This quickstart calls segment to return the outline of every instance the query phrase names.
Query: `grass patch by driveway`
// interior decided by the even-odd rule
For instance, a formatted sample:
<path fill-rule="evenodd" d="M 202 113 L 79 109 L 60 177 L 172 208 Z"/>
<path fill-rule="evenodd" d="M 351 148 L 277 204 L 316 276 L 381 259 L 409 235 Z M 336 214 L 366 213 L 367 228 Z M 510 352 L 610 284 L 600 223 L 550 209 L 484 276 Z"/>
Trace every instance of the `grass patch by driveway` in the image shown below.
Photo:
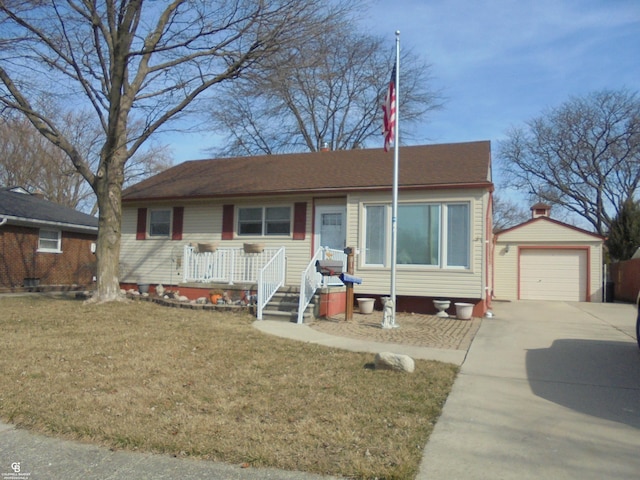
<path fill-rule="evenodd" d="M 374 356 L 327 348 L 265 335 L 251 327 L 253 316 L 170 308 L 144 302 L 91 305 L 63 298 L 23 297 L 0 299 L 0 417 L 7 422 L 42 433 L 122 449 L 152 452 L 261 467 L 266 466 L 359 478 L 414 479 L 424 448 L 458 371 L 454 365 L 418 360 L 413 375 L 367 369 Z"/>

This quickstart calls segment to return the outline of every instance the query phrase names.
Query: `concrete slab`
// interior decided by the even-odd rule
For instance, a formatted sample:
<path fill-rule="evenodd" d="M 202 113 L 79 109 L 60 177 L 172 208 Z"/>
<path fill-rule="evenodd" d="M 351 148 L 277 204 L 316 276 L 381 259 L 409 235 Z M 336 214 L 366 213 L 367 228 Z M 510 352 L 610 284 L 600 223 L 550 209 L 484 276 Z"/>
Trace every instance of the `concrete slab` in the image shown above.
<path fill-rule="evenodd" d="M 632 326 L 636 319 L 632 305 L 553 302 L 514 302 L 494 305 L 495 318 L 483 322 L 425 451 L 418 478 L 422 480 L 457 479 L 603 479 L 637 479 L 640 471 L 640 353 L 636 347 Z"/>

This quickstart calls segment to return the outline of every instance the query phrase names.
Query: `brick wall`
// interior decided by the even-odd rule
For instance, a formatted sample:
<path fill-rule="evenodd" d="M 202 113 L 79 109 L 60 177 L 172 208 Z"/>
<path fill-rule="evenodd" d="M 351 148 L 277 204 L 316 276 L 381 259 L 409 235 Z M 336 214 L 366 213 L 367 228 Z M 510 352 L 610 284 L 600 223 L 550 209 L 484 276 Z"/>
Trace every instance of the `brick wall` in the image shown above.
<path fill-rule="evenodd" d="M 35 228 L 5 225 L 0 230 L 0 288 L 17 288 L 25 286 L 25 279 L 39 279 L 39 285 L 75 285 L 90 286 L 95 272 L 95 255 L 90 252 L 90 244 L 96 240 L 96 235 L 83 234 L 63 231 L 61 241 L 62 253 L 53 253 L 37 252 L 39 235 L 39 230 Z"/>
<path fill-rule="evenodd" d="M 614 284 L 614 294 L 615 300 L 624 301 L 635 302 L 640 288 L 640 259 L 632 259 L 622 262 L 611 264 L 610 269 L 610 277 Z"/>

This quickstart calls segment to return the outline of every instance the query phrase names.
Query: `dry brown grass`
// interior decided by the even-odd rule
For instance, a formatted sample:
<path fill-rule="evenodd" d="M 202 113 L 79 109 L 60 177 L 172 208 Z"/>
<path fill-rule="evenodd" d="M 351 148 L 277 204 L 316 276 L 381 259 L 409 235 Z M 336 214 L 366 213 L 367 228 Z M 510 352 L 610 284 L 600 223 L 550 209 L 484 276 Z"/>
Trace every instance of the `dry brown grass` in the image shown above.
<path fill-rule="evenodd" d="M 369 369 L 372 355 L 348 352 L 264 335 L 251 327 L 252 316 L 169 308 L 143 302 L 87 306 L 76 300 L 33 297 L 0 299 L 0 418 L 42 433 L 104 445 L 113 448 L 154 452 L 228 462 L 362 478 L 409 479 L 415 476 L 425 444 L 453 382 L 457 367 L 436 362 L 416 361 L 416 373 L 404 374 Z"/>

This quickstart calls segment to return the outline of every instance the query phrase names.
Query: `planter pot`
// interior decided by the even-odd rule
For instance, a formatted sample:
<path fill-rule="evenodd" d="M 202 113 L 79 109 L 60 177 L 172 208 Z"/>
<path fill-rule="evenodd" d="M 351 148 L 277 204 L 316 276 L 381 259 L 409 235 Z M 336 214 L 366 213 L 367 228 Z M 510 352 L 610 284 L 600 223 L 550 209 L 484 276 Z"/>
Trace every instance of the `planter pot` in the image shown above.
<path fill-rule="evenodd" d="M 455 303 L 456 309 L 456 318 L 463 320 L 469 320 L 472 315 L 474 305 L 469 303 Z"/>
<path fill-rule="evenodd" d="M 373 313 L 375 300 L 374 298 L 358 298 L 359 312 L 362 314 L 369 314 Z"/>
<path fill-rule="evenodd" d="M 438 299 L 432 301 L 435 307 L 438 311 L 436 315 L 438 317 L 444 318 L 448 318 L 449 316 L 446 311 L 450 306 L 450 301 L 448 300 L 436 300 Z"/>
<path fill-rule="evenodd" d="M 197 246 L 197 253 L 212 253 L 216 251 L 217 249 L 217 244 L 213 243 L 198 243 Z"/>
<path fill-rule="evenodd" d="M 222 299 L 223 296 L 220 294 L 211 294 L 210 297 L 211 303 L 215 305 L 216 304 L 217 304 L 220 299 Z"/>
<path fill-rule="evenodd" d="M 140 294 L 144 294 L 149 292 L 149 284 L 143 283 L 142 284 L 138 284 L 138 290 Z"/>
<path fill-rule="evenodd" d="M 244 242 L 243 247 L 245 253 L 262 253 L 264 249 L 264 244 L 260 243 L 245 243 Z"/>

